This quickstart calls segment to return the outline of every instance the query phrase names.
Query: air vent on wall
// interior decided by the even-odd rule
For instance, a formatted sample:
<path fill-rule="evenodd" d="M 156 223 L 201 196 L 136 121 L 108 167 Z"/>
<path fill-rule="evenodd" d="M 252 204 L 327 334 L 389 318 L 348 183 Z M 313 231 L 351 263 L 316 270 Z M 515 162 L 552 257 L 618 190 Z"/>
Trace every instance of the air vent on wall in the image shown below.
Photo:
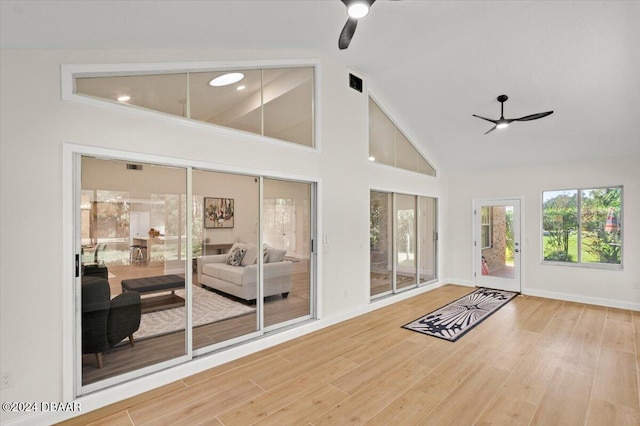
<path fill-rule="evenodd" d="M 142 171 L 143 167 L 142 165 L 138 164 L 127 163 L 126 166 L 127 170 L 137 170 Z"/>
<path fill-rule="evenodd" d="M 350 73 L 349 76 L 349 86 L 355 90 L 361 93 L 362 93 L 362 83 L 363 83 L 362 79 Z"/>

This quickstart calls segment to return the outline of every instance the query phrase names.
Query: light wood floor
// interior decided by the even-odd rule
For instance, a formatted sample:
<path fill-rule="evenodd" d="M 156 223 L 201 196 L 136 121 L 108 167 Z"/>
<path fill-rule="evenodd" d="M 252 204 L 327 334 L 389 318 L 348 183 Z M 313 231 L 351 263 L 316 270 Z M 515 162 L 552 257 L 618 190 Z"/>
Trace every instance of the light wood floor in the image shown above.
<path fill-rule="evenodd" d="M 181 380 L 69 421 L 68 425 L 252 425 L 339 425 L 356 424 L 379 425 L 639 425 L 640 421 L 638 370 L 640 366 L 640 312 L 635 312 L 526 296 L 519 296 L 456 342 L 452 343 L 405 330 L 401 326 L 471 291 L 465 287 L 449 285 Z"/>

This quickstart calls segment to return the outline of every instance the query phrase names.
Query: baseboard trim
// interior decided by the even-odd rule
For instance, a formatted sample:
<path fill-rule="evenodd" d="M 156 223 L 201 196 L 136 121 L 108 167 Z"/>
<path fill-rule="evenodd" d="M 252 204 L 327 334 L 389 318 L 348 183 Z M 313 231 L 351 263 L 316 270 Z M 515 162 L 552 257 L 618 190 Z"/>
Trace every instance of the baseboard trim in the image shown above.
<path fill-rule="evenodd" d="M 588 304 L 609 307 L 623 309 L 627 309 L 636 311 L 640 311 L 640 303 L 610 299 L 594 297 L 565 293 L 533 289 L 527 288 L 523 288 L 522 294 L 539 297 Z"/>

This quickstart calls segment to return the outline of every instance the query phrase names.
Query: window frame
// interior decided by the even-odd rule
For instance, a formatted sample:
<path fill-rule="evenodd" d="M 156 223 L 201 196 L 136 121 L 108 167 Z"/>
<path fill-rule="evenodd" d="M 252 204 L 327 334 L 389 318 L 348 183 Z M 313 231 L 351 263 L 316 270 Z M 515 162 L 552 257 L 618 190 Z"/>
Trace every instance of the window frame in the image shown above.
<path fill-rule="evenodd" d="M 597 269 L 618 270 L 624 270 L 624 228 L 623 224 L 624 220 L 624 185 L 618 184 L 612 185 L 575 187 L 556 189 L 547 189 L 541 191 L 540 200 L 540 240 L 541 244 L 540 249 L 540 264 L 547 265 L 564 266 Z M 620 263 L 582 262 L 582 232 L 583 228 L 582 217 L 582 195 L 583 191 L 590 191 L 600 189 L 620 189 L 620 213 L 618 218 L 618 222 L 620 227 Z M 576 204 L 577 226 L 576 230 L 577 236 L 577 258 L 576 262 L 546 260 L 544 256 L 545 245 L 544 242 L 544 194 L 547 192 L 561 192 L 564 191 L 576 191 Z"/>
<path fill-rule="evenodd" d="M 199 128 L 213 130 L 218 134 L 228 135 L 303 151 L 321 153 L 321 126 L 319 114 L 321 107 L 321 60 L 317 58 L 310 59 L 231 61 L 201 62 L 140 63 L 122 64 L 61 64 L 61 98 L 65 100 L 159 120 Z M 131 105 L 88 96 L 75 93 L 75 79 L 86 77 L 107 77 L 164 74 L 232 71 L 255 69 L 300 68 L 305 67 L 313 68 L 314 85 L 312 110 L 313 130 L 313 146 L 307 146 L 254 133 L 174 115 Z"/>
<path fill-rule="evenodd" d="M 375 164 L 393 168 L 437 179 L 439 175 L 438 169 L 424 152 L 413 142 L 413 138 L 404 130 L 404 126 L 399 125 L 393 117 L 370 90 L 367 97 L 367 143 L 369 162 Z M 371 144 L 370 123 L 371 111 L 369 107 L 370 101 L 374 103 L 394 127 L 394 141 L 393 145 L 394 161 L 393 165 L 371 159 Z M 419 157 L 432 169 L 434 174 L 425 173 L 420 170 L 420 159 L 416 157 L 416 170 L 411 170 L 397 165 L 397 135 L 400 134 L 416 151 Z"/>

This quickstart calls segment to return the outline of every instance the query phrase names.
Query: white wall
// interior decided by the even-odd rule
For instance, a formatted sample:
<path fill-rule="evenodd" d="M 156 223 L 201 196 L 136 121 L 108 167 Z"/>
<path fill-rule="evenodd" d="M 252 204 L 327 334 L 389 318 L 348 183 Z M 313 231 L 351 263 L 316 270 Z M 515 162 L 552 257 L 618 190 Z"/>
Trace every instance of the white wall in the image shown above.
<path fill-rule="evenodd" d="M 258 141 L 254 138 L 200 126 L 192 126 L 61 100 L 61 64 L 170 62 L 283 58 L 290 54 L 278 51 L 223 51 L 3 50 L 0 59 L 1 127 L 1 268 L 1 349 L 2 371 L 11 371 L 14 383 L 12 387 L 2 391 L 2 401 L 63 401 L 63 388 L 69 387 L 68 361 L 63 354 L 72 350 L 64 346 L 71 332 L 62 327 L 70 315 L 62 309 L 73 302 L 67 299 L 72 280 L 65 281 L 64 275 L 72 260 L 72 252 L 63 253 L 63 242 L 71 237 L 62 232 L 72 218 L 63 215 L 70 208 L 62 204 L 72 189 L 63 185 L 63 177 L 70 171 L 64 168 L 63 144 L 68 143 L 160 156 L 185 162 L 197 162 L 254 171 L 258 174 L 299 177 L 320 181 L 319 227 L 327 242 L 320 253 L 320 316 L 326 320 L 366 309 L 369 301 L 368 250 L 369 189 L 374 188 L 436 196 L 442 193 L 442 180 L 368 163 L 367 96 L 348 88 L 348 70 L 326 60 L 320 60 L 319 139 L 322 150 L 318 152 Z M 114 388 L 97 394 L 86 407 L 94 407 L 111 402 L 124 394 Z M 225 355 L 218 354 L 192 363 L 203 368 L 213 359 L 220 361 Z M 143 391 L 153 380 L 145 377 L 143 385 L 127 385 L 128 390 Z M 177 379 L 181 372 L 159 374 L 164 381 Z M 1 412 L 3 422 L 25 414 Z M 295 52 L 296 58 L 314 57 L 315 52 Z M 230 351 L 238 356 L 243 348 Z M 284 334 L 295 338 L 295 330 Z"/>
<path fill-rule="evenodd" d="M 605 159 L 597 161 L 562 164 L 517 169 L 458 174 L 449 177 L 448 197 L 449 205 L 448 212 L 449 220 L 445 230 L 448 248 L 444 261 L 448 276 L 452 281 L 469 284 L 473 283 L 472 270 L 472 224 L 471 215 L 473 199 L 524 197 L 523 214 L 522 262 L 523 292 L 529 294 L 640 310 L 640 289 L 633 289 L 634 283 L 640 282 L 640 187 L 640 157 Z M 623 270 L 611 270 L 541 264 L 541 197 L 544 190 L 613 186 L 623 184 L 623 219 Z"/>

